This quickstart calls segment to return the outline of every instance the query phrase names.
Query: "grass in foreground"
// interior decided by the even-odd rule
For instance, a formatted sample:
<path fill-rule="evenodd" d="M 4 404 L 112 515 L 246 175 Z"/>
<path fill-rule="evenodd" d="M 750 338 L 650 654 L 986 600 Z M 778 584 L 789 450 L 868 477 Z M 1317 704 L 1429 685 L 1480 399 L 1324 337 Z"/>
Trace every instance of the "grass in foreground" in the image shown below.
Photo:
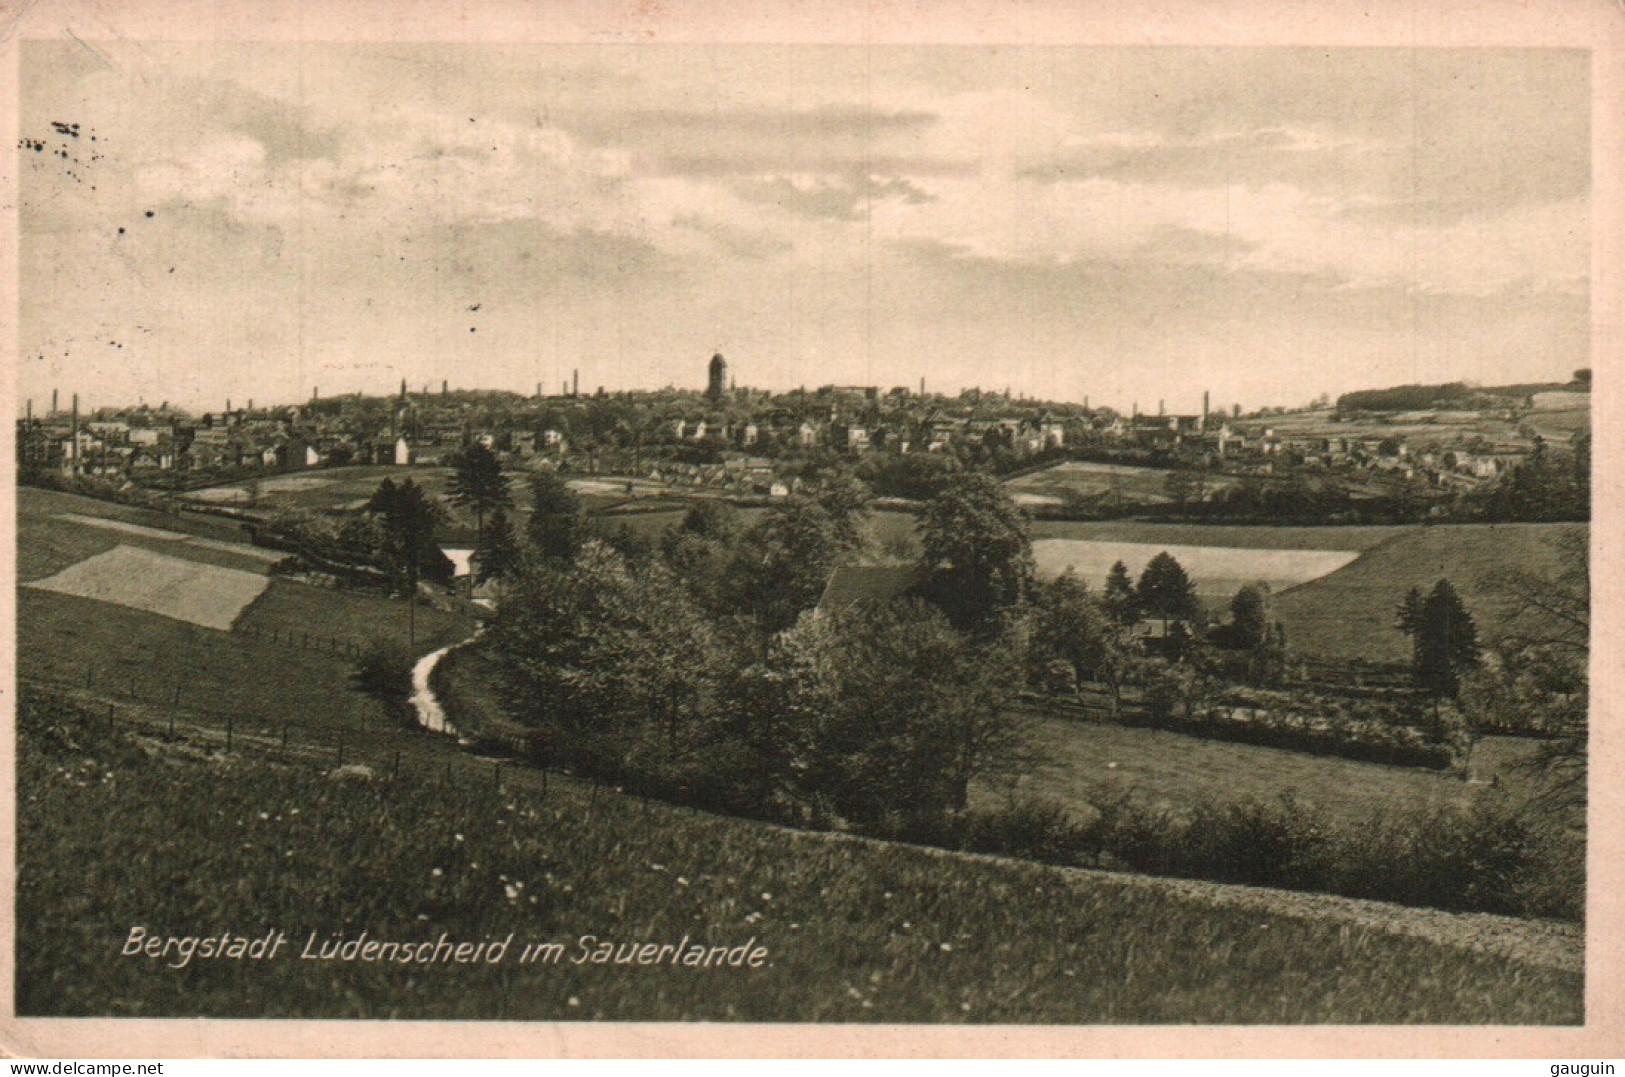
<path fill-rule="evenodd" d="M 1206 904 L 1054 869 L 803 835 L 586 792 L 557 778 L 544 796 L 534 773 L 514 772 L 500 791 L 460 760 L 450 785 L 432 780 L 432 766 L 390 780 L 336 780 L 310 761 L 210 756 L 198 746 L 110 732 L 66 704 L 26 700 L 20 710 L 17 1009 L 23 1015 L 948 1022 L 1573 1023 L 1582 1019 L 1582 978 L 1370 931 Z M 408 940 L 514 938 L 563 944 L 559 964 L 388 966 L 300 961 L 306 934 L 354 936 L 365 929 L 374 938 Z M 742 943 L 753 937 L 769 954 L 758 970 L 574 965 L 578 937 L 589 934 L 615 941 Z M 290 955 L 268 962 L 194 961 L 181 970 L 119 952 L 135 925 L 163 935 L 287 932 Z"/>

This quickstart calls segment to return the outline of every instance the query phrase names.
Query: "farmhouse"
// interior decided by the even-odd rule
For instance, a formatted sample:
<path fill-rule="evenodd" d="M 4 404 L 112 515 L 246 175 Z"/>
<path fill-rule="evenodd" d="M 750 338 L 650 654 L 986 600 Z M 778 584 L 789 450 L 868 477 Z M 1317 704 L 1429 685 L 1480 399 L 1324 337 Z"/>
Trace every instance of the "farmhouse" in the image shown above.
<path fill-rule="evenodd" d="M 844 610 L 864 602 L 886 602 L 906 595 L 920 587 L 925 581 L 925 574 L 918 566 L 872 565 L 838 565 L 833 571 L 815 608 L 816 615 Z"/>

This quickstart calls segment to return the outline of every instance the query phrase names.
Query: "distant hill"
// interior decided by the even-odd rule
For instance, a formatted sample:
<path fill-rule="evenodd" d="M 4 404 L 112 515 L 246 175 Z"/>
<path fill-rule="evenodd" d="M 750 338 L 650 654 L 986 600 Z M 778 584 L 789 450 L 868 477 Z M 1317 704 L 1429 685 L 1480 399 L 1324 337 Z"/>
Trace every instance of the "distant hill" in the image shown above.
<path fill-rule="evenodd" d="M 1463 410 L 1476 406 L 1503 406 L 1512 401 L 1527 403 L 1537 393 L 1564 391 L 1571 392 L 1589 392 L 1589 372 L 1583 372 L 1586 376 L 1567 383 L 1532 383 L 1493 387 L 1479 387 L 1460 382 L 1431 385 L 1406 385 L 1381 389 L 1362 390 L 1344 394 L 1337 399 L 1336 407 L 1339 412 L 1362 411 L 1380 412 L 1425 410 L 1432 408 Z"/>

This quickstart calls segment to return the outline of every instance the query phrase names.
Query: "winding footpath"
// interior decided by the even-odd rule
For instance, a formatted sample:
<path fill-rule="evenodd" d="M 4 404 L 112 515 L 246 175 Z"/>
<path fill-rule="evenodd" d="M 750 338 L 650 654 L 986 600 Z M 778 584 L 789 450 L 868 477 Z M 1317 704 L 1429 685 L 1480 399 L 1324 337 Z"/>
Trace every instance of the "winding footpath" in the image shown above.
<path fill-rule="evenodd" d="M 419 724 L 432 732 L 456 735 L 457 731 L 446 716 L 444 709 L 430 687 L 430 677 L 438 662 L 452 650 L 470 641 L 465 641 L 445 646 L 425 655 L 417 661 L 412 670 L 412 692 L 411 703 L 417 714 Z"/>

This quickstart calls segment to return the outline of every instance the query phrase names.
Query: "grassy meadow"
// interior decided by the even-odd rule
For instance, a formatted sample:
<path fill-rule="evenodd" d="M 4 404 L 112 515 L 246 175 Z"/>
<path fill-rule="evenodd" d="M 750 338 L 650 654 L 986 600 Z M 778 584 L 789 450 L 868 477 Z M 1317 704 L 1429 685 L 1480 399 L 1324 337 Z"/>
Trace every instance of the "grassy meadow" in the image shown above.
<path fill-rule="evenodd" d="M 1133 502 L 1145 504 L 1167 504 L 1171 500 L 1166 491 L 1166 484 L 1170 469 L 1142 466 L 1068 460 L 1005 482 L 1018 505 L 1064 505 L 1073 497 L 1092 498 L 1111 495 Z M 1202 474 L 1202 480 L 1208 494 L 1235 485 L 1238 480 L 1226 475 Z"/>
<path fill-rule="evenodd" d="M 404 649 L 409 645 L 406 601 L 379 595 L 329 590 L 274 577 L 266 588 L 237 618 L 231 631 L 222 631 L 120 605 L 28 587 L 18 588 L 17 675 L 150 699 L 180 700 L 183 706 L 254 716 L 267 725 L 290 723 L 349 727 L 377 720 L 378 706 L 350 684 L 355 663 L 347 648 L 365 649 L 379 643 Z M 177 558 L 268 573 L 267 563 L 219 549 L 104 530 L 57 518 L 70 511 L 217 538 L 236 535 L 235 528 L 214 528 L 77 497 L 19 488 L 20 563 L 23 579 L 61 569 L 70 554 L 82 558 L 122 545 L 133 545 Z M 419 604 L 416 613 L 417 653 L 468 637 L 474 624 L 471 616 Z"/>
<path fill-rule="evenodd" d="M 1521 570 L 1539 574 L 1556 572 L 1555 537 L 1563 531 L 1585 525 L 1539 524 L 1432 525 L 1395 529 L 1395 534 L 1343 569 L 1275 596 L 1273 614 L 1287 626 L 1289 646 L 1299 653 L 1332 659 L 1402 662 L 1409 658 L 1409 640 L 1394 627 L 1395 609 L 1412 585 L 1426 592 L 1438 579 L 1448 578 L 1462 596 L 1485 641 L 1494 640 L 1508 611 L 1504 601 L 1496 596 L 1488 579 L 1498 572 Z"/>
<path fill-rule="evenodd" d="M 1232 802 L 1271 801 L 1290 792 L 1298 804 L 1321 811 L 1330 822 L 1353 827 L 1383 812 L 1398 815 L 1442 807 L 1464 808 L 1487 788 L 1438 771 L 1385 765 L 1129 727 L 1056 718 L 1036 718 L 1029 727 L 1044 764 L 1017 784 L 1018 792 L 1053 799 L 1082 817 L 1093 813 L 1092 805 L 1130 792 L 1154 807 L 1182 811 L 1215 799 Z M 1517 764 L 1531 755 L 1535 745 L 1526 738 L 1487 737 L 1475 748 L 1474 773 L 1483 782 L 1493 777 L 1510 788 L 1522 781 Z M 984 788 L 982 802 L 992 804 L 1004 794 Z"/>
<path fill-rule="evenodd" d="M 441 740 L 445 762 L 414 754 L 398 779 L 332 771 L 315 759 L 240 749 L 228 756 L 184 730 L 173 739 L 109 727 L 63 704 L 26 699 L 19 717 L 17 1013 L 30 1016 L 1070 1023 L 1578 1023 L 1582 1018 L 1582 976 L 1388 933 L 1377 924 L 1332 923 L 1148 889 L 1086 873 L 780 830 L 631 800 L 555 778 L 544 791 L 535 772 L 503 770 L 502 786 Z M 364 930 L 377 940 L 478 942 L 514 934 L 513 951 L 498 965 L 390 965 L 300 960 L 306 936 L 353 938 Z M 621 942 L 755 943 L 768 951 L 762 968 L 718 969 L 574 964 L 581 935 Z M 133 926 L 161 936 L 286 933 L 289 948 L 275 961 L 161 960 L 120 954 Z M 519 949 L 538 940 L 563 946 L 558 963 L 521 964 Z"/>

